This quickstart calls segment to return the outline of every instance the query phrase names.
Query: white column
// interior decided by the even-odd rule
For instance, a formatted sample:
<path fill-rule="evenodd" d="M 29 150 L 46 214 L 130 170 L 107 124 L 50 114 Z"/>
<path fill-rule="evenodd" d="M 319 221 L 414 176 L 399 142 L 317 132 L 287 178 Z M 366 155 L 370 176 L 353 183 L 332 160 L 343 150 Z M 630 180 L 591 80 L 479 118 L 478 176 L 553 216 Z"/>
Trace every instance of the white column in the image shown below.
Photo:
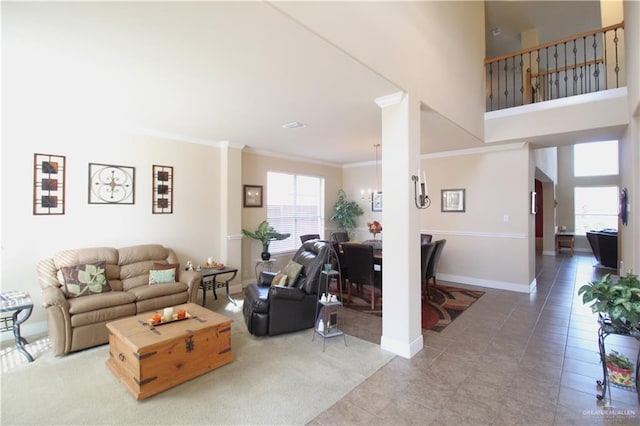
<path fill-rule="evenodd" d="M 231 146 L 228 142 L 224 142 L 221 147 L 220 164 L 220 183 L 221 201 L 219 206 L 220 228 L 221 235 L 220 242 L 220 257 L 226 264 L 237 268 L 239 272 L 236 278 L 231 284 L 231 293 L 242 291 L 241 279 L 242 263 L 242 225 L 241 221 L 242 191 L 242 147 Z"/>
<path fill-rule="evenodd" d="M 410 177 L 418 172 L 420 165 L 420 102 L 404 91 L 375 100 L 382 110 L 382 181 L 383 203 L 382 222 L 384 231 L 383 244 L 383 326 L 381 342 L 381 348 L 409 359 L 423 348 L 423 338 L 421 328 L 421 279 L 419 221 L 419 211 L 414 204 L 414 185 Z"/>

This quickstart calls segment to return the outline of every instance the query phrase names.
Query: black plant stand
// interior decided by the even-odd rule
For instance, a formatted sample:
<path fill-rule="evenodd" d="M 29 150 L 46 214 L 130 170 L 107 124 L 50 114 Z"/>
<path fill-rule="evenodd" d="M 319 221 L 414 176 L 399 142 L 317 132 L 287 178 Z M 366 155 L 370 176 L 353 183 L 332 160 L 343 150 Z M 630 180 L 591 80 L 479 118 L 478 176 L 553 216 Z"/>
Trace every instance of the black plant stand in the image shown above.
<path fill-rule="evenodd" d="M 598 321 L 600 325 L 598 332 L 598 341 L 599 351 L 603 372 L 603 379 L 597 381 L 598 388 L 602 390 L 602 393 L 597 395 L 597 400 L 604 400 L 608 389 L 610 399 L 610 382 L 606 365 L 606 359 L 605 340 L 610 334 L 633 337 L 640 342 L 640 330 L 634 327 L 628 327 L 622 324 L 614 323 L 606 316 L 599 314 Z M 635 388 L 631 387 L 620 387 L 626 390 L 634 390 L 638 395 L 638 400 L 640 404 L 640 384 L 639 380 L 640 348 L 636 357 L 635 371 Z"/>

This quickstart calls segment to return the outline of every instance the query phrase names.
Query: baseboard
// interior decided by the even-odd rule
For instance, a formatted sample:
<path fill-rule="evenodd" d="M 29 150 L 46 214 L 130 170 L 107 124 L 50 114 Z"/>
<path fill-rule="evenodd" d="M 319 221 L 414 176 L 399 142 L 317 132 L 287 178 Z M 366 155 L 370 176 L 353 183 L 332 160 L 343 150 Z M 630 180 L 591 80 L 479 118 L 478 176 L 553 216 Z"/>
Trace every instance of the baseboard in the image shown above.
<path fill-rule="evenodd" d="M 401 342 L 381 335 L 381 348 L 387 351 L 403 357 L 409 359 L 416 355 L 419 351 L 423 349 L 424 343 L 422 334 L 420 334 L 415 340 L 409 343 Z"/>
<path fill-rule="evenodd" d="M 526 293 L 531 293 L 536 286 L 536 282 L 535 278 L 530 284 L 523 284 L 491 280 L 472 277 L 463 276 L 448 274 L 438 274 L 437 277 L 438 280 L 446 281 L 483 287 Z"/>

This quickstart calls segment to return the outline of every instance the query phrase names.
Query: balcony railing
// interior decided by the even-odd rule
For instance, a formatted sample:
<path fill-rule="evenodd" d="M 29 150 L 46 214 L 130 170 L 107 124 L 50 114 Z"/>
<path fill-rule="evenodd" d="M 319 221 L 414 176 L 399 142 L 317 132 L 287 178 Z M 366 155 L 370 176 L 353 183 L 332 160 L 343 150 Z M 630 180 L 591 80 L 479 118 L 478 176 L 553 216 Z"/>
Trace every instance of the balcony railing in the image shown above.
<path fill-rule="evenodd" d="M 519 51 L 514 53 L 485 60 L 486 86 L 486 110 L 490 111 L 615 88 L 626 86 L 626 76 L 624 70 L 624 22 Z"/>

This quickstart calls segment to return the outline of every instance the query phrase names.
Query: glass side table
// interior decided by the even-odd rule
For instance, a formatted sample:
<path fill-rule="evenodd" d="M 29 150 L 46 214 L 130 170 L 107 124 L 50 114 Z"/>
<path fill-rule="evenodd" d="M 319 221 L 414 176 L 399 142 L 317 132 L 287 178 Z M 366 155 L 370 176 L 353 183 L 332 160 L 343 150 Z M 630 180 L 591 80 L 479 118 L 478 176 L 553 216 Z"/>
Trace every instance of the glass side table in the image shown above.
<path fill-rule="evenodd" d="M 21 336 L 20 327 L 31 315 L 33 308 L 33 303 L 29 294 L 21 291 L 9 291 L 11 292 L 0 293 L 0 313 L 4 314 L 6 313 L 11 315 L 4 315 L 0 316 L 0 331 L 3 332 L 12 330 L 14 335 L 16 346 L 19 352 L 23 354 L 29 362 L 33 362 L 34 360 L 30 353 L 26 350 L 25 346 L 28 342 Z"/>

